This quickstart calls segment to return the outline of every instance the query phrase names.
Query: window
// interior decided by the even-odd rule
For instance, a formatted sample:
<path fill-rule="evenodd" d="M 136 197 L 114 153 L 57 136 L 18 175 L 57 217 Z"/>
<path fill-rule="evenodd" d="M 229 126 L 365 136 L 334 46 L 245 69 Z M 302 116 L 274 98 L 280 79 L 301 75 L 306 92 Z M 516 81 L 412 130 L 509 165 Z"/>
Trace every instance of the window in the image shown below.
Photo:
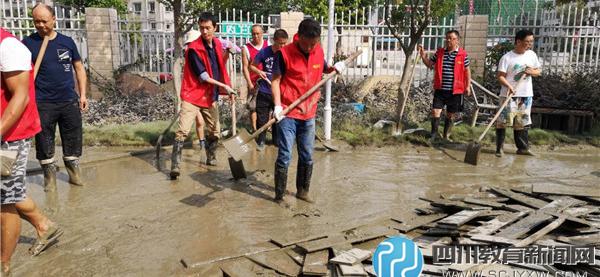
<path fill-rule="evenodd" d="M 155 13 L 155 2 L 149 2 L 149 13 Z"/>
<path fill-rule="evenodd" d="M 135 2 L 137 3 L 133 3 L 133 9 L 134 13 L 139 15 L 140 13 L 141 15 L 142 5 L 140 2 Z"/>
<path fill-rule="evenodd" d="M 156 23 L 151 23 L 151 30 L 156 30 Z"/>
<path fill-rule="evenodd" d="M 171 29 L 171 25 L 170 24 L 166 24 L 166 30 L 170 30 Z"/>

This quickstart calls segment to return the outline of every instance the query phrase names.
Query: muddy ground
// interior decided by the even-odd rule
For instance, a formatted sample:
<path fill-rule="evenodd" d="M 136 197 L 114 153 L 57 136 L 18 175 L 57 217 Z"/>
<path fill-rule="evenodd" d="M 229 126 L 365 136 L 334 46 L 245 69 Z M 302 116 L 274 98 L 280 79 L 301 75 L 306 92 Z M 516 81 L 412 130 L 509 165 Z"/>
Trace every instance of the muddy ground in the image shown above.
<path fill-rule="evenodd" d="M 28 193 L 65 231 L 59 243 L 38 257 L 30 257 L 26 252 L 34 240 L 34 229 L 23 221 L 22 236 L 13 259 L 14 276 L 157 276 L 188 275 L 211 276 L 218 271 L 212 261 L 270 247 L 268 242 L 271 236 L 322 234 L 345 229 L 394 215 L 410 214 L 414 208 L 428 206 L 425 202 L 418 200 L 420 196 L 436 197 L 442 194 L 467 193 L 482 185 L 509 187 L 525 184 L 554 182 L 573 185 L 600 184 L 600 149 L 588 147 L 573 147 L 548 151 L 538 149 L 538 157 L 514 156 L 514 149 L 508 149 L 505 157 L 500 159 L 484 152 L 477 167 L 462 163 L 464 151 L 444 148 L 436 149 L 406 145 L 400 148 L 375 148 L 353 149 L 346 147 L 338 153 L 315 151 L 315 166 L 311 191 L 317 202 L 312 205 L 294 199 L 295 164 L 291 167 L 288 180 L 289 208 L 282 208 L 271 201 L 274 193 L 272 175 L 276 149 L 269 147 L 263 152 L 257 152 L 243 162 L 251 175 L 249 180 L 234 182 L 231 178 L 224 148 L 219 149 L 219 166 L 208 168 L 199 162 L 204 153 L 196 149 L 186 149 L 184 153 L 183 176 L 177 181 L 167 180 L 167 170 L 157 172 L 152 155 L 126 158 L 84 166 L 84 176 L 88 183 L 86 187 L 72 187 L 66 183 L 67 175 L 63 169 L 59 174 L 58 194 L 46 194 L 42 191 L 42 175 L 29 176 Z M 184 268 L 182 259 L 189 268 Z"/>

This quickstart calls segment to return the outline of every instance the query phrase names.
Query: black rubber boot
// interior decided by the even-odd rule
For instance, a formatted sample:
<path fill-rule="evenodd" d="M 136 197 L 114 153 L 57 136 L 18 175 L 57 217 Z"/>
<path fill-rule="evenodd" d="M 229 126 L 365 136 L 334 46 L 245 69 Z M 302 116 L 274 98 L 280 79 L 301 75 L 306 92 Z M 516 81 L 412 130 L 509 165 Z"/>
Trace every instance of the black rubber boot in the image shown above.
<path fill-rule="evenodd" d="M 454 125 L 454 121 L 452 117 L 447 117 L 445 118 L 444 133 L 444 139 L 450 141 L 450 137 L 452 128 Z"/>
<path fill-rule="evenodd" d="M 55 164 L 54 163 L 50 163 L 48 164 L 42 164 L 41 167 L 43 172 L 44 178 L 44 191 L 48 192 L 52 192 L 56 191 L 57 187 L 56 186 L 56 175 L 57 169 Z"/>
<path fill-rule="evenodd" d="M 517 154 L 522 155 L 534 156 L 534 154 L 529 150 L 528 133 L 528 129 L 523 129 L 525 130 L 515 130 L 514 132 L 515 140 L 518 150 L 517 149 Z"/>
<path fill-rule="evenodd" d="M 274 201 L 277 203 L 281 203 L 283 202 L 283 198 L 286 190 L 287 182 L 287 177 L 288 169 L 283 167 L 280 167 L 276 165 L 275 168 L 274 180 L 275 182 L 275 196 Z"/>
<path fill-rule="evenodd" d="M 309 191 L 312 173 L 313 165 L 298 165 L 296 179 L 296 185 L 297 189 L 296 198 L 300 199 L 310 203 L 315 203 L 309 196 Z"/>
<path fill-rule="evenodd" d="M 182 151 L 183 146 L 184 142 L 182 141 L 178 141 L 176 140 L 173 145 L 172 155 L 171 162 L 171 168 L 170 177 L 173 181 L 174 180 L 178 178 L 180 174 L 180 167 Z"/>
<path fill-rule="evenodd" d="M 216 150 L 218 146 L 218 138 L 212 138 L 207 140 L 206 147 L 205 146 L 206 152 L 206 156 L 207 158 L 206 163 L 207 165 L 216 166 L 217 164 L 216 154 Z"/>
<path fill-rule="evenodd" d="M 79 159 L 74 159 L 76 160 L 64 160 L 65 167 L 68 173 L 69 177 L 69 183 L 75 185 L 79 186 L 83 186 L 84 184 L 81 177 L 81 170 L 79 166 Z"/>
<path fill-rule="evenodd" d="M 506 129 L 502 128 L 503 129 L 498 129 L 497 127 L 496 132 L 496 151 L 495 155 L 498 157 L 502 157 L 504 155 L 503 148 L 504 143 L 506 134 Z"/>
<path fill-rule="evenodd" d="M 438 129 L 439 129 L 440 119 L 439 117 L 432 117 L 431 122 L 431 139 L 434 140 L 439 136 Z"/>

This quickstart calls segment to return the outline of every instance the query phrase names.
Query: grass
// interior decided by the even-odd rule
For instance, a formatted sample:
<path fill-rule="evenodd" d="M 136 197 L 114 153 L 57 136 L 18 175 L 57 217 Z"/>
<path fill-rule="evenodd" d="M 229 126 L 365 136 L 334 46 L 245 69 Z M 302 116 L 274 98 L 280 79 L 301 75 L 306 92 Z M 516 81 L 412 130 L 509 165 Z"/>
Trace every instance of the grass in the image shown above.
<path fill-rule="evenodd" d="M 121 146 L 150 146 L 155 145 L 158 138 L 170 122 L 166 121 L 155 121 L 157 122 L 117 125 L 95 126 L 84 126 L 84 145 Z M 428 135 L 430 126 L 427 121 L 414 126 L 424 128 L 426 132 L 417 132 L 397 137 L 391 136 L 389 130 L 373 128 L 364 124 L 359 124 L 354 121 L 349 120 L 345 122 L 338 122 L 334 128 L 333 137 L 344 141 L 353 146 L 373 146 L 378 147 L 403 144 L 407 143 L 426 146 L 430 145 Z M 538 129 L 529 130 L 530 144 L 550 146 L 588 144 L 600 148 L 600 123 L 596 123 L 588 133 L 577 135 L 567 135 L 561 132 Z M 476 139 L 483 132 L 484 126 L 471 127 L 466 124 L 459 124 L 453 128 L 451 138 L 458 143 L 468 143 Z M 482 141 L 483 145 L 493 145 L 495 140 L 493 127 L 486 135 Z M 174 140 L 175 125 L 164 139 L 167 143 Z M 506 140 L 508 144 L 513 142 L 513 133 L 508 128 Z M 192 127 L 189 139 L 193 139 L 196 133 Z M 440 133 L 444 127 L 440 126 Z"/>

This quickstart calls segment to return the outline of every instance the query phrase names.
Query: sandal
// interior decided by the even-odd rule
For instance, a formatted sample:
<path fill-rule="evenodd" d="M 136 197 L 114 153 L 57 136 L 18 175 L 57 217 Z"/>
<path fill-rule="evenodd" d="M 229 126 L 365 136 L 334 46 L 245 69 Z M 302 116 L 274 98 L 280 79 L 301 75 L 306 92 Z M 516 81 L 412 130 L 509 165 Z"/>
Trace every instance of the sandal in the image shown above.
<path fill-rule="evenodd" d="M 63 230 L 59 228 L 55 223 L 54 225 L 50 226 L 45 235 L 37 239 L 35 243 L 29 248 L 29 252 L 33 257 L 38 255 L 50 246 L 54 244 L 59 237 L 63 234 Z"/>

